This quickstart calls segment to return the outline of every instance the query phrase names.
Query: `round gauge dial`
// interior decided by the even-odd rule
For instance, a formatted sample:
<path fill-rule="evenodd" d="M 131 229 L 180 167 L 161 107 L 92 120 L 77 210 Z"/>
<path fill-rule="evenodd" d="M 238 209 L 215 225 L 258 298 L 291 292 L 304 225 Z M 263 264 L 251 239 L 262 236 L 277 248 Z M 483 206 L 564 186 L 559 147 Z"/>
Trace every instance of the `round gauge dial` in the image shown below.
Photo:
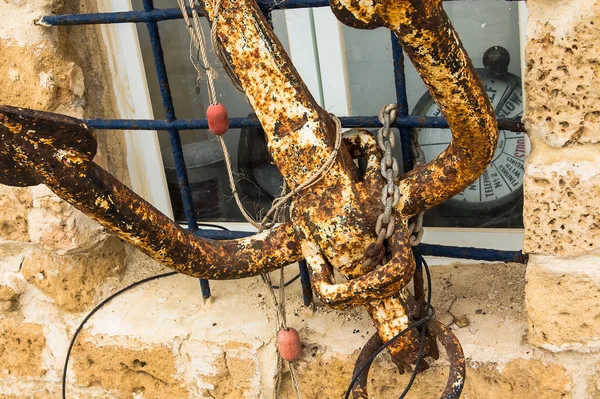
<path fill-rule="evenodd" d="M 483 204 L 486 208 L 498 206 L 510 201 L 520 194 L 523 182 L 524 168 L 524 162 L 526 154 L 526 138 L 522 132 L 513 132 L 504 130 L 499 132 L 498 145 L 490 165 L 479 178 L 463 191 L 445 203 L 460 207 L 476 207 Z M 523 98 L 520 78 L 505 71 L 500 73 L 489 68 L 477 70 L 498 117 L 503 118 L 512 118 L 522 115 L 523 109 Z M 451 134 L 449 129 L 443 129 L 426 128 L 418 130 L 418 139 L 425 156 L 427 162 L 431 161 L 447 148 L 451 141 Z M 441 111 L 428 93 L 420 101 L 415 110 L 416 115 L 436 117 L 441 116 Z M 509 65 L 506 61 L 503 69 Z"/>

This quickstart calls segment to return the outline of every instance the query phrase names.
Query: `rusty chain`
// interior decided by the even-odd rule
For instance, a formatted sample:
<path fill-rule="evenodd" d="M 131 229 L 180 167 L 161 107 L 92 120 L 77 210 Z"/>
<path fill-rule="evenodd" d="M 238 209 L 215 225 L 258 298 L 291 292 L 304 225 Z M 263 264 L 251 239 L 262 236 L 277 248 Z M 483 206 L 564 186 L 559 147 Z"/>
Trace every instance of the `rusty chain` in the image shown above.
<path fill-rule="evenodd" d="M 363 256 L 363 263 L 366 267 L 381 263 L 384 257 L 383 242 L 393 234 L 395 223 L 393 212 L 400 199 L 401 193 L 396 181 L 399 173 L 399 166 L 397 160 L 392 153 L 396 142 L 391 123 L 396 119 L 399 108 L 398 104 L 390 104 L 380 108 L 379 119 L 383 126 L 377 131 L 377 142 L 383 153 L 381 164 L 381 174 L 387 180 L 381 192 L 381 201 L 384 206 L 384 210 L 378 217 L 375 229 L 377 240 L 367 247 Z M 408 226 L 411 246 L 416 246 L 420 244 L 423 234 L 423 211 L 411 218 Z M 415 168 L 425 165 L 425 156 L 418 142 L 418 133 L 414 130 L 411 136 L 411 147 Z"/>
<path fill-rule="evenodd" d="M 395 223 L 395 219 L 392 213 L 399 201 L 400 197 L 400 191 L 395 181 L 399 173 L 399 167 L 396 159 L 391 152 L 395 146 L 395 136 L 391 129 L 392 122 L 396 119 L 398 108 L 398 104 L 390 104 L 381 108 L 379 115 L 379 119 L 383 126 L 377 131 L 377 141 L 380 148 L 383 152 L 383 156 L 381 162 L 381 174 L 386 180 L 386 185 L 382 188 L 381 201 L 385 208 L 383 213 L 379 215 L 376 226 L 377 244 L 381 245 L 383 241 L 391 236 L 394 230 Z"/>
<path fill-rule="evenodd" d="M 424 212 L 420 212 L 410 220 L 409 225 L 410 242 L 411 246 L 415 246 L 419 245 L 422 239 L 424 231 L 423 226 L 423 218 Z M 414 129 L 413 128 L 411 136 L 411 147 L 413 158 L 413 169 L 423 166 L 426 162 L 425 155 L 418 141 L 418 130 Z"/>

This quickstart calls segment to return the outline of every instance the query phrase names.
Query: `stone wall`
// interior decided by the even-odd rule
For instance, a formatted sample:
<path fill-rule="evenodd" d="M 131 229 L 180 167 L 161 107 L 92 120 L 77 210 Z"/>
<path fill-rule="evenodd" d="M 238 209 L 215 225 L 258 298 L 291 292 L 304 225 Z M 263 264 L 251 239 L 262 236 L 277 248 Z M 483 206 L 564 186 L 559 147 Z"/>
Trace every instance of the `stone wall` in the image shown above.
<path fill-rule="evenodd" d="M 600 341 L 600 243 L 598 194 L 600 186 L 598 72 L 600 61 L 600 1 L 529 0 L 526 90 L 527 96 L 526 126 L 534 148 L 528 160 L 525 193 L 525 250 L 531 254 L 530 265 L 502 264 L 434 266 L 434 301 L 439 318 L 454 328 L 469 360 L 464 399 L 499 398 L 600 398 Z M 197 280 L 179 275 L 150 282 L 119 296 L 91 318 L 74 347 L 68 374 L 68 398 L 272 398 L 276 368 L 274 309 L 267 289 L 259 278 L 212 283 L 214 297 L 207 304 L 202 301 Z M 104 298 L 132 282 L 164 271 L 159 265 L 124 244 L 42 186 L 18 189 L 0 186 L 0 398 L 59 398 L 60 380 L 68 344 L 80 321 Z M 48 28 L 32 24 L 38 16 L 54 13 L 96 11 L 93 2 L 69 0 L 5 0 L 0 3 L 0 103 L 54 111 L 80 117 L 118 117 L 110 88 L 106 54 L 98 27 Z M 296 366 L 304 398 L 342 398 L 359 350 L 374 330 L 364 310 L 337 312 L 317 304 L 314 309 L 303 307 L 297 284 L 288 289 L 287 316 L 289 324 L 300 331 L 305 351 Z M 396 398 L 409 376 L 400 376 L 384 354 L 372 369 L 370 388 L 374 398 Z M 99 133 L 100 151 L 96 161 L 127 183 L 123 133 Z M 447 360 L 442 357 L 418 377 L 408 398 L 436 398 L 445 383 Z M 294 397 L 288 372 L 283 374 L 282 397 Z"/>
<path fill-rule="evenodd" d="M 525 82 L 527 93 L 527 130 L 532 142 L 533 150 L 528 159 L 525 186 L 525 250 L 531 254 L 526 293 L 529 322 L 528 340 L 537 346 L 556 352 L 568 351 L 593 352 L 600 350 L 600 211 L 598 197 L 600 193 L 600 135 L 598 129 L 600 74 L 600 2 L 586 0 L 578 2 L 536 0 L 527 4 L 532 17 L 528 26 L 527 71 Z"/>

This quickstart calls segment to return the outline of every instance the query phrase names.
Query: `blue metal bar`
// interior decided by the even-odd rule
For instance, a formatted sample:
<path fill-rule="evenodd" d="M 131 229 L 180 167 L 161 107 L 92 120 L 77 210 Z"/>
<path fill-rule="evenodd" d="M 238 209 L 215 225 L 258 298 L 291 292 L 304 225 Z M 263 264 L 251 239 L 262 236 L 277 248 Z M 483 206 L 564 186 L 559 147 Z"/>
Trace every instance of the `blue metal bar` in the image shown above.
<path fill-rule="evenodd" d="M 52 15 L 42 17 L 35 23 L 39 24 L 57 26 L 99 24 L 130 23 L 143 23 L 164 21 L 182 18 L 182 14 L 178 8 L 168 8 L 164 9 L 154 9 L 151 11 L 135 11 L 103 13 L 74 14 Z M 261 8 L 266 11 L 275 10 L 304 8 L 315 7 L 329 7 L 329 0 L 287 0 L 283 1 L 269 0 L 259 0 L 258 3 Z M 525 1 L 523 0 L 503 0 L 506 1 Z M 458 0 L 444 0 L 447 1 L 460 1 Z"/>
<path fill-rule="evenodd" d="M 469 247 L 462 247 L 426 244 L 420 244 L 419 247 L 420 253 L 424 256 L 428 256 L 443 257 L 459 259 L 468 259 L 486 261 L 507 262 L 526 263 L 529 257 L 521 251 L 506 251 L 490 249 Z"/>
<path fill-rule="evenodd" d="M 394 79 L 395 83 L 396 97 L 396 101 L 399 107 L 398 116 L 401 119 L 409 116 L 409 111 L 406 87 L 404 64 L 404 56 L 403 51 L 395 34 L 391 31 L 391 37 L 393 60 Z M 411 140 L 411 128 L 402 125 L 399 130 L 402 154 L 403 170 L 405 173 L 413 169 L 413 158 Z"/>
<path fill-rule="evenodd" d="M 51 15 L 42 17 L 37 23 L 55 26 L 68 26 L 79 25 L 102 24 L 129 23 L 143 23 L 164 21 L 183 18 L 180 8 L 169 8 L 167 9 L 154 9 L 151 11 L 136 11 L 114 12 L 101 13 L 75 14 Z"/>
<path fill-rule="evenodd" d="M 179 8 L 174 8 L 156 9 L 152 8 L 152 10 L 119 12 L 76 14 L 51 15 L 42 17 L 37 23 L 55 26 L 99 24 L 130 23 L 140 23 L 157 22 L 182 18 L 182 14 Z M 319 7 L 329 7 L 329 0 L 287 0 L 283 1 L 269 0 L 259 0 L 258 3 L 261 9 L 265 12 L 276 10 Z M 199 9 L 199 14 L 203 16 L 203 10 Z"/>
<path fill-rule="evenodd" d="M 185 130 L 208 129 L 207 119 L 151 120 L 144 119 L 88 119 L 83 121 L 92 129 L 117 130 Z M 407 116 L 403 117 L 398 117 L 393 126 L 399 128 L 448 128 L 447 121 L 442 117 L 432 117 Z M 356 116 L 354 117 L 340 117 L 343 127 L 348 128 L 360 127 L 363 128 L 377 128 L 382 126 L 377 116 Z M 516 132 L 524 132 L 524 127 L 521 121 L 521 116 L 513 119 L 507 118 L 498 118 L 498 125 L 501 130 L 506 130 Z M 244 128 L 249 127 L 253 128 L 262 127 L 257 120 L 248 118 L 235 117 L 230 119 L 230 128 Z"/>
<path fill-rule="evenodd" d="M 146 24 L 148 31 L 156 70 L 159 82 L 159 86 L 167 121 L 171 122 L 177 119 L 176 118 L 164 57 L 159 30 L 157 22 L 147 22 Z M 189 230 L 194 231 L 198 230 L 188 177 L 180 138 L 178 130 L 171 128 L 168 132 L 174 158 L 176 171 L 185 214 Z M 210 298 L 210 289 L 208 281 L 200 279 L 200 284 L 203 298 L 206 299 Z M 154 11 L 153 0 L 143 0 L 144 11 L 149 12 Z"/>
<path fill-rule="evenodd" d="M 487 261 L 527 263 L 527 255 L 523 254 L 522 251 L 506 251 L 482 248 L 464 247 L 449 246 L 429 244 L 420 244 L 418 247 L 421 255 L 426 256 L 443 257 L 461 259 L 469 259 Z M 201 229 L 194 233 L 200 237 L 217 240 L 228 240 L 246 237 L 256 234 L 252 232 L 211 230 L 205 229 Z"/>
<path fill-rule="evenodd" d="M 303 297 L 303 302 L 306 307 L 310 306 L 313 300 L 313 293 L 307 264 L 305 260 L 298 261 L 299 266 L 299 270 L 302 287 Z"/>

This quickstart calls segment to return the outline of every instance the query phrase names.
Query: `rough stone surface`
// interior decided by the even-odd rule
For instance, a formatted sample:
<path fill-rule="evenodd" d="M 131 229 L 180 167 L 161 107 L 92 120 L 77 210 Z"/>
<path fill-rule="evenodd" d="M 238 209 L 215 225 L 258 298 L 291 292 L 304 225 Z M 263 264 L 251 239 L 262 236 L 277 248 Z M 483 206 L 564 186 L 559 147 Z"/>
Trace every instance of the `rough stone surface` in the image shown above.
<path fill-rule="evenodd" d="M 540 138 L 553 147 L 561 147 L 565 145 L 600 142 L 600 81 L 596 78 L 600 71 L 600 2 L 587 0 L 575 2 L 560 0 L 536 0 L 528 2 L 530 21 L 528 28 L 529 38 L 526 49 L 526 65 L 525 86 L 527 100 L 526 121 L 529 134 Z"/>
<path fill-rule="evenodd" d="M 527 272 L 526 301 L 529 319 L 529 339 L 530 343 L 552 351 L 570 350 L 589 351 L 596 351 L 600 349 L 600 257 L 589 256 L 570 260 L 544 256 L 535 256 L 530 259 Z"/>
<path fill-rule="evenodd" d="M 556 364 L 545 364 L 538 360 L 529 360 L 517 359 L 506 364 L 500 372 L 497 364 L 470 364 L 467 371 L 467 377 L 462 399 L 547 399 L 570 398 L 571 382 L 564 367 Z M 337 359 L 325 359 L 318 357 L 299 365 L 300 386 L 304 397 L 311 398 L 342 398 L 347 388 L 354 361 Z M 411 375 L 399 375 L 390 361 L 386 359 L 375 363 L 369 376 L 369 390 L 371 397 L 380 399 L 394 399 L 398 397 Z M 406 398 L 411 399 L 439 397 L 445 385 L 448 371 L 444 365 L 438 365 L 425 372 L 418 375 L 412 389 Z M 290 398 L 295 397 L 289 378 L 286 378 L 283 386 L 284 392 L 283 397 Z"/>
<path fill-rule="evenodd" d="M 23 276 L 30 283 L 38 288 L 47 296 L 51 298 L 56 306 L 65 311 L 72 312 L 80 312 L 89 308 L 94 302 L 97 290 L 102 283 L 109 277 L 116 276 L 120 274 L 124 266 L 125 253 L 124 246 L 118 238 L 112 238 L 88 254 L 66 255 L 58 255 L 51 251 L 35 250 L 25 257 L 23 264 Z"/>
<path fill-rule="evenodd" d="M 587 394 L 590 399 L 600 399 L 600 362 L 594 368 L 594 374 L 589 378 L 588 383 L 588 387 Z"/>
<path fill-rule="evenodd" d="M 0 241 L 15 241 L 28 242 L 29 240 L 27 214 L 28 216 L 28 210 L 32 205 L 32 198 L 28 188 L 15 188 L 0 185 Z"/>
<path fill-rule="evenodd" d="M 600 181 L 600 158 L 587 159 L 589 154 L 582 154 L 578 163 L 565 160 L 558 160 L 547 164 L 530 161 L 527 167 L 524 185 L 524 208 L 523 215 L 525 230 L 524 251 L 533 254 L 550 255 L 554 254 L 565 257 L 571 257 L 589 253 L 600 253 Z M 543 154 L 535 157 L 540 158 Z"/>
<path fill-rule="evenodd" d="M 177 368 L 188 377 L 186 387 L 196 398 L 271 398 L 276 362 L 274 347 L 274 309 L 264 285 L 259 278 L 213 283 L 214 302 L 204 305 L 198 295 L 197 281 L 183 276 L 173 276 L 144 285 L 123 295 L 94 316 L 89 329 L 91 336 L 106 336 L 105 340 L 115 344 L 125 341 L 130 334 L 149 344 L 172 343 L 178 350 Z M 508 363 L 516 356 L 527 356 L 531 348 L 524 343 L 527 324 L 523 301 L 524 295 L 525 265 L 516 264 L 489 264 L 485 265 L 458 265 L 433 267 L 434 301 L 439 316 L 449 314 L 466 315 L 472 323 L 467 328 L 454 327 L 475 370 L 485 363 L 495 370 L 495 365 Z M 338 398 L 348 383 L 352 368 L 359 349 L 373 332 L 372 324 L 363 310 L 337 312 L 318 304 L 314 311 L 302 307 L 298 284 L 288 287 L 287 318 L 289 325 L 298 329 L 303 343 L 303 358 L 298 362 L 304 398 Z M 384 371 L 373 374 L 376 386 L 385 394 L 373 393 L 376 398 L 396 397 L 405 377 L 399 377 L 389 361 Z M 445 362 L 434 363 L 435 372 L 419 377 L 420 393 L 431 391 L 432 395 L 419 397 L 436 397 L 435 387 L 441 388 L 446 367 Z M 527 388 L 515 388 L 507 382 L 497 388 L 498 395 L 515 391 L 515 398 Z M 535 392 L 532 386 L 538 382 L 532 377 L 525 377 L 520 381 L 510 382 L 516 387 L 522 384 Z M 294 397 L 289 390 L 289 373 L 284 373 L 284 397 Z M 502 381 L 512 381 L 514 375 L 503 377 Z M 498 376 L 498 372 L 485 371 L 486 375 Z M 490 388 L 486 384 L 481 391 Z"/>
<path fill-rule="evenodd" d="M 18 300 L 19 295 L 12 287 L 4 285 L 0 285 L 0 312 L 6 312 L 15 310 L 16 304 L 17 298 Z"/>
<path fill-rule="evenodd" d="M 38 244 L 41 248 L 57 252 L 62 254 L 72 252 L 85 252 L 91 250 L 108 237 L 103 227 L 58 197 L 45 186 L 40 185 L 32 188 L 33 206 L 29 213 L 29 234 L 33 243 Z"/>
<path fill-rule="evenodd" d="M 187 399 L 189 395 L 182 382 L 177 376 L 173 349 L 165 344 L 158 344 L 150 345 L 135 339 L 130 340 L 124 346 L 119 345 L 103 344 L 103 336 L 95 336 L 92 340 L 84 334 L 78 341 L 73 352 L 75 381 L 77 385 L 88 387 L 100 387 L 104 390 L 117 392 L 117 397 L 130 397 Z"/>
<path fill-rule="evenodd" d="M 0 375 L 6 376 L 29 377 L 27 376 L 36 377 L 43 376 L 45 371 L 42 367 L 42 355 L 46 342 L 43 332 L 42 326 L 38 324 L 28 323 L 10 319 L 0 319 Z"/>
<path fill-rule="evenodd" d="M 256 389 L 259 376 L 260 376 L 260 366 L 257 361 L 256 351 L 253 346 L 242 342 L 228 342 L 224 345 L 216 343 L 205 343 L 214 348 L 216 356 L 212 363 L 212 373 L 201 377 L 206 383 L 212 385 L 212 387 L 206 388 L 200 390 L 201 394 L 209 398 L 222 398 L 243 399 L 243 398 L 260 396 L 261 392 Z"/>
<path fill-rule="evenodd" d="M 0 53 L 4 55 L 0 61 L 0 81 L 5 88 L 10 86 L 11 90 L 3 90 L 0 94 L 0 103 L 3 104 L 45 110 L 57 110 L 60 106 L 65 113 L 75 117 L 83 116 L 85 103 L 80 102 L 85 90 L 81 79 L 82 73 L 80 68 L 72 62 L 57 62 L 56 48 L 51 45 L 40 45 L 21 47 L 12 42 L 6 42 L 0 41 Z"/>

